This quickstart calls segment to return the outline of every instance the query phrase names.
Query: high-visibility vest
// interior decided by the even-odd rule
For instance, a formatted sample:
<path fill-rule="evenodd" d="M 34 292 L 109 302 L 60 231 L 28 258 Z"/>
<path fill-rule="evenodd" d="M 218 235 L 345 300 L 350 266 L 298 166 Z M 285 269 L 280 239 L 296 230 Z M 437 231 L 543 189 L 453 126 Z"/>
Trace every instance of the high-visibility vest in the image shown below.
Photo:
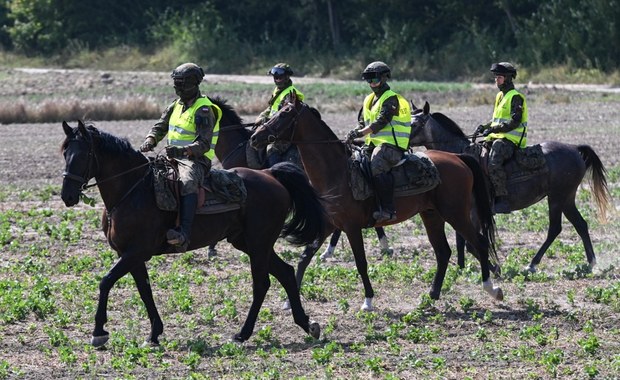
<path fill-rule="evenodd" d="M 410 135 L 411 133 L 411 113 L 408 101 L 398 94 L 391 90 L 386 90 L 373 106 L 372 102 L 375 97 L 374 93 L 368 95 L 364 101 L 363 110 L 364 124 L 367 127 L 377 120 L 381 110 L 383 102 L 388 98 L 396 95 L 399 103 L 399 110 L 398 115 L 394 115 L 390 123 L 376 133 L 367 134 L 364 142 L 368 145 L 372 143 L 376 146 L 386 143 L 394 145 L 404 150 L 408 149 Z"/>
<path fill-rule="evenodd" d="M 514 89 L 512 89 L 504 95 L 501 91 L 497 94 L 493 114 L 493 118 L 491 123 L 491 127 L 495 127 L 500 125 L 503 123 L 511 123 L 511 104 L 513 96 L 521 96 L 523 99 L 523 105 L 521 122 L 518 127 L 508 132 L 492 133 L 485 137 L 485 141 L 505 138 L 512 142 L 517 146 L 521 148 L 525 148 L 527 144 L 527 124 L 528 116 L 526 100 L 524 96 Z"/>
<path fill-rule="evenodd" d="M 284 97 L 293 91 L 295 92 L 297 97 L 300 101 L 304 101 L 304 95 L 292 85 L 283 90 L 272 103 L 269 115 L 269 117 L 273 116 L 280 109 L 280 105 L 284 99 Z M 275 96 L 278 90 L 279 89 L 275 88 L 272 96 Z"/>
<path fill-rule="evenodd" d="M 169 145 L 178 146 L 186 146 L 192 143 L 196 137 L 196 132 L 195 115 L 196 111 L 202 107 L 206 106 L 214 108 L 216 115 L 216 120 L 211 140 L 210 149 L 203 155 L 211 161 L 215 155 L 215 147 L 217 143 L 219 134 L 219 124 L 222 117 L 221 109 L 215 104 L 211 102 L 208 98 L 203 96 L 198 98 L 191 107 L 183 111 L 183 105 L 177 100 L 170 118 L 169 123 L 167 136 Z"/>

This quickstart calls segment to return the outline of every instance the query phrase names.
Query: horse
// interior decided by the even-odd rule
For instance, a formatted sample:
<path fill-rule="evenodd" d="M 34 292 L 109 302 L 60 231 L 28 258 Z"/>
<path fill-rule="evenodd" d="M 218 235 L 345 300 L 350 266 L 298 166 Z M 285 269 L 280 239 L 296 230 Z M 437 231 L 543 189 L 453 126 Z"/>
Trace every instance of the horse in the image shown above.
<path fill-rule="evenodd" d="M 494 246 L 494 222 L 480 166 L 472 157 L 437 151 L 427 151 L 428 156 L 440 173 L 441 183 L 429 191 L 417 195 L 401 196 L 395 193 L 396 220 L 382 225 L 400 223 L 417 214 L 421 215 L 430 242 L 435 253 L 437 268 L 429 294 L 432 299 L 438 299 L 449 262 L 451 251 L 446 239 L 444 228 L 446 221 L 467 239 L 479 259 L 484 290 L 496 300 L 503 300 L 502 289 L 494 286 L 490 277 L 489 252 L 496 261 Z M 374 293 L 369 277 L 362 236 L 362 229 L 367 228 L 376 204 L 372 197 L 362 201 L 354 200 L 347 175 L 349 154 L 345 143 L 337 137 L 316 111 L 292 95 L 280 110 L 265 124 L 257 129 L 251 137 L 252 146 L 259 148 L 279 138 L 297 144 L 301 159 L 312 184 L 327 201 L 326 207 L 334 225 L 347 235 L 364 288 L 365 298 L 360 310 L 372 310 L 372 300 Z M 473 224 L 469 215 L 473 196 L 476 200 L 475 204 L 484 228 L 481 234 Z M 304 273 L 298 268 L 298 279 Z"/>
<path fill-rule="evenodd" d="M 610 197 L 606 179 L 606 170 L 594 149 L 587 145 L 575 145 L 552 141 L 545 141 L 540 144 L 545 158 L 548 171 L 543 174 L 534 175 L 527 179 L 514 184 L 509 184 L 509 202 L 511 211 L 523 209 L 537 203 L 546 197 L 548 204 L 548 213 L 549 225 L 546 239 L 525 270 L 535 273 L 546 251 L 562 230 L 561 219 L 562 213 L 575 228 L 583 243 L 588 264 L 591 270 L 596 264 L 596 258 L 588 230 L 588 225 L 577 208 L 575 200 L 578 187 L 588 173 L 593 195 L 601 218 L 605 219 Z M 463 152 L 470 144 L 470 140 L 456 122 L 441 113 L 430 113 L 430 106 L 427 101 L 422 110 L 412 105 L 412 128 L 410 145 L 423 146 L 428 149 L 442 150 L 455 153 Z M 459 264 L 463 265 L 463 244 L 459 244 Z"/>
<path fill-rule="evenodd" d="M 222 167 L 226 169 L 234 167 L 250 167 L 247 158 L 246 151 L 248 148 L 248 142 L 253 130 L 253 124 L 244 124 L 241 118 L 236 112 L 233 107 L 228 104 L 226 100 L 219 97 L 212 97 L 212 102 L 218 106 L 222 112 L 218 141 L 215 148 L 215 153 Z M 332 256 L 341 235 L 341 230 L 334 230 L 331 237 L 328 245 L 324 252 L 319 256 L 323 262 Z M 389 256 L 393 253 L 393 249 L 389 245 L 387 237 L 382 227 L 375 228 L 380 245 L 381 254 Z M 313 250 L 318 250 L 322 241 L 309 247 L 305 254 Z M 216 255 L 215 245 L 209 247 L 209 257 Z"/>
<path fill-rule="evenodd" d="M 145 262 L 153 256 L 176 252 L 166 241 L 166 230 L 174 226 L 177 212 L 158 210 L 153 187 L 154 179 L 151 160 L 132 148 L 128 140 L 119 138 L 78 121 L 77 127 L 73 128 L 66 122 L 62 124 L 66 137 L 60 148 L 66 163 L 60 197 L 68 208 L 79 202 L 83 189 L 97 185 L 105 207 L 102 220 L 102 228 L 109 244 L 117 253 L 119 258 L 99 284 L 100 291 L 91 343 L 94 347 L 101 347 L 109 340 L 109 333 L 103 327 L 107 321 L 107 303 L 110 290 L 119 279 L 128 273 L 132 275 L 147 311 L 151 326 L 149 335 L 145 343 L 158 346 L 163 324 L 155 304 Z M 240 209 L 216 214 L 197 214 L 193 226 L 188 250 L 193 250 L 226 238 L 232 245 L 250 256 L 253 299 L 246 319 L 240 331 L 233 336 L 233 341 L 244 342 L 251 336 L 260 309 L 270 285 L 269 273 L 283 285 L 291 303 L 294 321 L 307 333 L 317 339 L 320 335 L 320 325 L 309 319 L 302 306 L 293 267 L 283 261 L 275 252 L 273 246 L 280 235 L 285 236 L 295 245 L 307 245 L 323 235 L 327 218 L 321 199 L 310 185 L 304 173 L 294 165 L 284 163 L 266 170 L 234 169 L 246 185 L 247 199 Z M 96 183 L 87 184 L 93 177 Z"/>

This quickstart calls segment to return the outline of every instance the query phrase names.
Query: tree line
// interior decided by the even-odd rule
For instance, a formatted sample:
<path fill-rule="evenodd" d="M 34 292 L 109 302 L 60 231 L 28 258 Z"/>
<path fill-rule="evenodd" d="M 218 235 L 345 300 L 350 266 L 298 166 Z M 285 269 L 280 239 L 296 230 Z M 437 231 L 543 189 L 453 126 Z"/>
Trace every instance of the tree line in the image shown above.
<path fill-rule="evenodd" d="M 523 0 L 516 2 L 505 0 L 431 0 L 292 0 L 285 2 L 258 0 L 178 0 L 174 1 L 152 0 L 6 0 L 0 3 L 0 47 L 5 51 L 29 56 L 61 57 L 79 49 L 99 50 L 120 46 L 138 47 L 145 55 L 166 48 L 180 60 L 208 62 L 207 71 L 214 73 L 242 73 L 262 62 L 285 57 L 300 67 L 325 75 L 336 75 L 353 61 L 364 62 L 380 59 L 397 66 L 402 77 L 425 79 L 451 79 L 478 73 L 493 61 L 510 60 L 521 66 L 533 68 L 560 65 L 611 72 L 617 70 L 620 59 L 620 7 L 612 0 Z"/>

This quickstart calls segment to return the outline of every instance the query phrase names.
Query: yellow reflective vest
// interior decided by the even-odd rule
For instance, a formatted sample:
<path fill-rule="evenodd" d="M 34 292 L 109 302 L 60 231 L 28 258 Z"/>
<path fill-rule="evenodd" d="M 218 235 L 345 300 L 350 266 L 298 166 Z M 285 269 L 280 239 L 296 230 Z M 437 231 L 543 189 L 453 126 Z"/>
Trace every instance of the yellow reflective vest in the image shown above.
<path fill-rule="evenodd" d="M 485 137 L 484 141 L 487 141 L 504 138 L 512 142 L 518 147 L 525 148 L 527 144 L 527 124 L 528 116 L 526 100 L 524 96 L 514 89 L 512 89 L 504 95 L 501 91 L 497 94 L 493 114 L 493 118 L 491 124 L 491 128 L 499 126 L 503 123 L 511 123 L 511 104 L 513 96 L 521 96 L 523 99 L 523 106 L 521 122 L 519 126 L 511 131 L 508 132 L 492 133 Z"/>
<path fill-rule="evenodd" d="M 376 96 L 373 92 L 364 99 L 363 110 L 364 125 L 367 127 L 377 120 L 381 110 L 383 102 L 388 98 L 396 95 L 399 103 L 399 111 L 398 115 L 394 115 L 390 123 L 376 133 L 367 134 L 364 142 L 368 145 L 372 144 L 376 146 L 386 143 L 396 146 L 404 150 L 408 150 L 409 141 L 411 130 L 411 113 L 409 103 L 403 97 L 391 90 L 387 90 L 381 96 L 377 102 L 372 106 L 372 102 Z"/>
<path fill-rule="evenodd" d="M 178 146 L 186 146 L 192 143 L 196 137 L 196 133 L 195 114 L 197 110 L 204 106 L 208 106 L 214 108 L 216 116 L 216 120 L 210 145 L 210 149 L 203 155 L 211 161 L 215 155 L 215 147 L 217 143 L 219 134 L 219 125 L 222 115 L 221 109 L 217 105 L 213 103 L 206 97 L 199 97 L 194 104 L 183 112 L 183 105 L 177 100 L 170 118 L 169 123 L 167 136 L 169 145 Z"/>
<path fill-rule="evenodd" d="M 304 101 L 304 95 L 297 89 L 291 85 L 283 90 L 272 103 L 269 115 L 269 117 L 273 116 L 280 108 L 280 106 L 285 96 L 294 91 L 297 97 L 300 101 Z M 276 86 L 273 92 L 272 96 L 275 96 L 278 90 Z"/>

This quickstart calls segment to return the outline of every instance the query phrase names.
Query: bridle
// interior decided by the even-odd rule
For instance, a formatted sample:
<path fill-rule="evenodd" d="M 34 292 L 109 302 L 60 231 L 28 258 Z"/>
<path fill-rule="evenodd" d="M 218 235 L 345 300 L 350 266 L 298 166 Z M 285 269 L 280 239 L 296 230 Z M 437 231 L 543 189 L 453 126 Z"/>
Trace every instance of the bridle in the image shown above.
<path fill-rule="evenodd" d="M 85 139 L 87 140 L 89 148 L 86 168 L 85 172 L 82 176 L 66 171 L 62 173 L 63 178 L 78 182 L 80 185 L 79 189 L 80 193 L 89 188 L 96 186 L 137 170 L 151 164 L 150 160 L 145 163 L 116 174 L 88 185 L 89 180 L 95 176 L 95 174 L 91 174 L 91 165 L 93 160 L 97 169 L 93 171 L 94 173 L 98 172 L 99 164 L 94 148 L 94 144 L 92 136 L 89 133 Z M 121 197 L 114 209 L 143 181 L 150 172 L 148 169 L 143 176 Z M 108 216 L 112 212 L 108 209 Z"/>

